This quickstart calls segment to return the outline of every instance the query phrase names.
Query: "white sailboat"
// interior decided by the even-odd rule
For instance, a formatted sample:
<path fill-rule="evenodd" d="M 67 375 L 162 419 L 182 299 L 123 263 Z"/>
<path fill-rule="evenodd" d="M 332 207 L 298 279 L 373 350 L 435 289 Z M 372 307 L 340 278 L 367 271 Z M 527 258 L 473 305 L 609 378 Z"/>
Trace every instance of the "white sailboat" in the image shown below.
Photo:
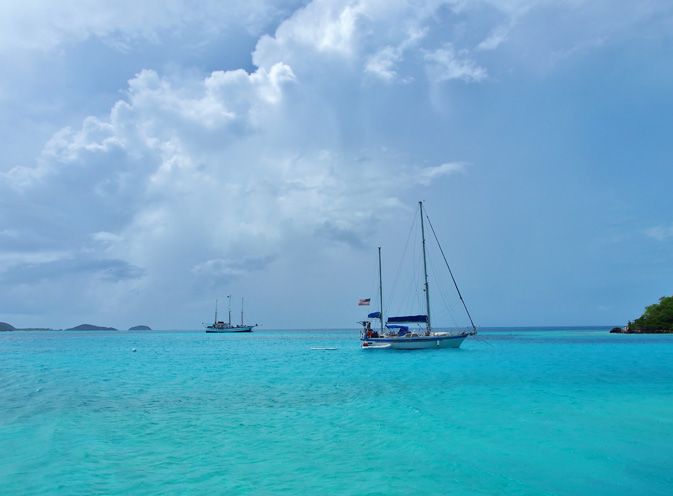
<path fill-rule="evenodd" d="M 244 324 L 243 298 L 242 297 L 241 312 L 241 325 L 232 325 L 231 320 L 231 296 L 227 296 L 229 301 L 228 322 L 218 321 L 217 316 L 217 299 L 216 301 L 215 318 L 213 324 L 204 324 L 207 333 L 231 333 L 252 332 L 253 327 L 257 327 L 257 324 L 249 325 Z"/>
<path fill-rule="evenodd" d="M 477 333 L 476 327 L 473 322 L 451 272 L 449 267 L 449 272 L 464 308 L 470 321 L 471 330 L 463 330 L 455 333 L 449 332 L 436 332 L 432 330 L 430 315 L 430 296 L 428 280 L 425 235 L 423 213 L 423 203 L 419 202 L 420 213 L 424 276 L 424 285 L 426 313 L 422 315 L 412 315 L 388 317 L 384 325 L 382 280 L 381 273 L 381 250 L 379 246 L 379 300 L 381 304 L 380 311 L 368 314 L 368 319 L 361 322 L 363 329 L 361 333 L 362 349 L 398 349 L 405 350 L 447 348 L 459 348 L 465 339 Z M 380 330 L 372 329 L 372 319 L 380 321 Z M 417 324 L 416 328 L 411 330 L 409 324 Z"/>

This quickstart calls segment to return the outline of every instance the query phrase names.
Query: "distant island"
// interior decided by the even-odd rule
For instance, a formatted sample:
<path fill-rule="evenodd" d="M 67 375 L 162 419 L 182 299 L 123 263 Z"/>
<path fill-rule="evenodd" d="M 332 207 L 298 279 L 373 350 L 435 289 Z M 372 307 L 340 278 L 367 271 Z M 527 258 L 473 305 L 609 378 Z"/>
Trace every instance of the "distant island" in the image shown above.
<path fill-rule="evenodd" d="M 642 316 L 632 322 L 628 322 L 627 326 L 620 328 L 614 328 L 609 332 L 614 333 L 635 333 L 639 334 L 646 333 L 673 333 L 673 296 L 660 298 L 658 303 L 646 307 Z"/>
<path fill-rule="evenodd" d="M 117 331 L 118 329 L 111 327 L 98 326 L 90 324 L 82 324 L 72 328 L 64 329 L 67 331 L 99 331 L 110 330 Z M 49 328 L 16 328 L 12 325 L 4 322 L 0 322 L 0 332 L 5 331 L 51 331 L 56 330 Z M 139 331 L 152 330 L 148 325 L 139 325 L 127 329 L 130 331 Z"/>
<path fill-rule="evenodd" d="M 93 330 L 112 330 L 117 331 L 117 329 L 110 327 L 105 327 L 97 326 L 89 324 L 82 324 L 80 325 L 72 328 L 64 329 L 67 331 Z"/>
<path fill-rule="evenodd" d="M 30 327 L 32 328 L 17 328 L 14 330 L 19 331 L 50 331 L 61 330 L 63 329 L 44 328 L 34 328 Z"/>
<path fill-rule="evenodd" d="M 10 324 L 2 322 L 0 322 L 0 332 L 5 331 L 52 331 L 55 329 L 49 328 L 16 328 Z"/>

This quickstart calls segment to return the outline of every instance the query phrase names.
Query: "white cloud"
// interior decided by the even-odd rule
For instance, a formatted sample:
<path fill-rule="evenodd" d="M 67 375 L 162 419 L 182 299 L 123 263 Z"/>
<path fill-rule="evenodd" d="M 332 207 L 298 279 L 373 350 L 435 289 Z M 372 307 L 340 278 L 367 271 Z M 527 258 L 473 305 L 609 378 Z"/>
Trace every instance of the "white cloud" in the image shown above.
<path fill-rule="evenodd" d="M 497 26 L 489 35 L 486 39 L 479 43 L 476 49 L 483 50 L 493 50 L 497 49 L 500 45 L 507 41 L 508 35 L 510 28 L 503 26 Z"/>
<path fill-rule="evenodd" d="M 318 142 L 304 139 L 303 132 L 313 133 L 325 126 L 320 110 L 296 113 L 307 93 L 315 90 L 296 78 L 291 67 L 278 63 L 251 73 L 242 70 L 216 71 L 202 78 L 174 79 L 146 69 L 130 80 L 126 98 L 113 107 L 108 118 L 87 117 L 80 129 L 64 128 L 47 143 L 36 168 L 14 168 L 4 176 L 16 202 L 30 201 L 47 214 L 35 218 L 30 229 L 40 229 L 46 238 L 28 249 L 35 253 L 55 252 L 54 247 L 70 248 L 59 257 L 28 266 L 20 263 L 4 266 L 7 280 L 15 281 L 23 272 L 39 285 L 55 277 L 91 277 L 111 282 L 110 275 L 118 275 L 113 294 L 121 306 L 145 287 L 175 287 L 179 279 L 196 285 L 202 279 L 203 289 L 226 284 L 279 263 L 300 267 L 303 256 L 292 248 L 298 243 L 316 250 L 362 249 L 367 242 L 369 219 L 393 215 L 394 198 L 420 184 L 425 185 L 454 169 L 448 164 L 427 171 L 413 168 L 381 151 L 365 162 L 352 159 L 357 150 L 335 146 L 335 136 L 320 130 Z M 6 230 L 21 233 L 25 226 L 9 225 Z"/>
<path fill-rule="evenodd" d="M 649 228 L 645 230 L 645 234 L 649 237 L 655 239 L 659 241 L 665 241 L 673 237 L 673 226 L 654 226 L 656 227 Z"/>
<path fill-rule="evenodd" d="M 366 66 L 366 70 L 385 80 L 392 80 L 397 77 L 397 73 L 394 68 L 401 58 L 399 51 L 392 47 L 387 46 L 369 58 Z"/>
<path fill-rule="evenodd" d="M 316 0 L 296 12 L 292 17 L 281 24 L 276 31 L 273 37 L 266 35 L 262 36 L 253 55 L 253 63 L 259 67 L 268 67 L 280 61 L 292 64 L 296 61 L 297 56 L 307 49 L 330 56 L 349 57 L 352 52 L 358 18 L 362 16 L 364 2 L 348 0 Z"/>
<path fill-rule="evenodd" d="M 444 176 L 457 172 L 466 173 L 465 164 L 460 162 L 453 162 L 451 163 L 444 163 L 438 166 L 426 168 L 418 171 L 418 181 L 422 184 L 428 185 L 438 178 Z"/>
<path fill-rule="evenodd" d="M 0 50 L 24 49 L 41 50 L 50 50 L 63 43 L 81 41 L 90 36 L 106 37 L 111 36 L 115 38 L 118 46 L 123 47 L 127 44 L 126 40 L 136 37 L 154 38 L 154 30 L 173 27 L 180 22 L 177 9 L 179 2 L 149 2 L 134 3 L 134 8 L 129 9 L 129 2 L 94 2 L 83 0 L 43 1 L 28 1 L 22 2 L 1 2 L 0 11 Z"/>
<path fill-rule="evenodd" d="M 20 2 L 8 1 L 0 3 L 0 53 L 21 50 L 50 51 L 66 43 L 74 43 L 92 37 L 100 38 L 120 51 L 129 52 L 136 45 L 144 41 L 158 44 L 165 33 L 183 30 L 196 26 L 201 37 L 215 37 L 219 31 L 242 25 L 251 31 L 258 32 L 271 20 L 303 2 L 294 0 L 229 0 L 225 3 L 215 0 L 144 0 L 140 2 L 124 0 L 27 0 Z"/>
<path fill-rule="evenodd" d="M 369 56 L 366 62 L 365 70 L 373 74 L 386 81 L 391 81 L 399 79 L 403 82 L 409 82 L 414 78 L 409 76 L 399 78 L 396 68 L 404 57 L 404 52 L 414 49 L 427 33 L 427 28 L 421 27 L 417 27 L 412 29 L 404 39 L 396 46 L 385 46 L 378 51 Z"/>
<path fill-rule="evenodd" d="M 487 73 L 486 69 L 480 66 L 470 59 L 468 52 L 464 50 L 457 52 L 451 44 L 447 44 L 443 47 L 432 51 L 425 52 L 425 60 L 429 63 L 428 69 L 433 79 L 439 82 L 457 79 L 467 82 L 479 82 L 487 77 Z"/>
<path fill-rule="evenodd" d="M 226 281 L 232 278 L 242 277 L 248 274 L 252 271 L 258 271 L 263 269 L 273 261 L 272 257 L 243 257 L 239 259 L 213 259 L 196 265 L 190 270 L 200 278 Z"/>
<path fill-rule="evenodd" d="M 116 234 L 108 232 L 103 231 L 95 233 L 91 235 L 93 239 L 104 244 L 108 244 L 109 245 L 119 243 L 123 241 L 122 237 Z"/>

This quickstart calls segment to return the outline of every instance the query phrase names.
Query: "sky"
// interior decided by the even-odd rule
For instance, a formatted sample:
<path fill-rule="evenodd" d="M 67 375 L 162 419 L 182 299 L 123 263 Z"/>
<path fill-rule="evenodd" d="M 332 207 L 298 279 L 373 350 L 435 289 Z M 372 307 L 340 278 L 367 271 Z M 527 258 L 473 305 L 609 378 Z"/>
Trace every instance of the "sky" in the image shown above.
<path fill-rule="evenodd" d="M 423 202 L 473 318 L 477 326 L 625 325 L 662 296 L 673 294 L 673 8 L 671 0 L 424 0 L 135 0 L 13 0 L 0 3 L 0 320 L 18 327 L 66 328 L 86 323 L 126 329 L 139 324 L 158 329 L 197 329 L 212 319 L 217 299 L 221 318 L 230 300 L 236 321 L 244 299 L 246 321 L 267 329 L 354 328 L 370 309 L 356 305 L 360 298 L 374 298 L 378 290 L 378 247 L 382 248 L 384 288 L 395 279 L 419 200 Z"/>

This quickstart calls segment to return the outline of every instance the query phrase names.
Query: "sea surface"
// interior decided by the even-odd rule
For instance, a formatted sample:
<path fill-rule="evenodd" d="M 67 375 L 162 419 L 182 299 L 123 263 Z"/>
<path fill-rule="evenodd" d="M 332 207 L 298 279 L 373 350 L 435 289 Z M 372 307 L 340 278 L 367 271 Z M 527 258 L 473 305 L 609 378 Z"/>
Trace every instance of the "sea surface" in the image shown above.
<path fill-rule="evenodd" d="M 606 328 L 490 328 L 467 340 L 461 349 L 403 351 L 359 349 L 359 330 L 256 330 L 248 335 L 207 334 L 201 331 L 94 332 L 48 331 L 0 333 L 0 492 L 4 495 L 233 495 L 320 494 L 357 495 L 673 495 L 673 335 L 614 335 Z"/>

